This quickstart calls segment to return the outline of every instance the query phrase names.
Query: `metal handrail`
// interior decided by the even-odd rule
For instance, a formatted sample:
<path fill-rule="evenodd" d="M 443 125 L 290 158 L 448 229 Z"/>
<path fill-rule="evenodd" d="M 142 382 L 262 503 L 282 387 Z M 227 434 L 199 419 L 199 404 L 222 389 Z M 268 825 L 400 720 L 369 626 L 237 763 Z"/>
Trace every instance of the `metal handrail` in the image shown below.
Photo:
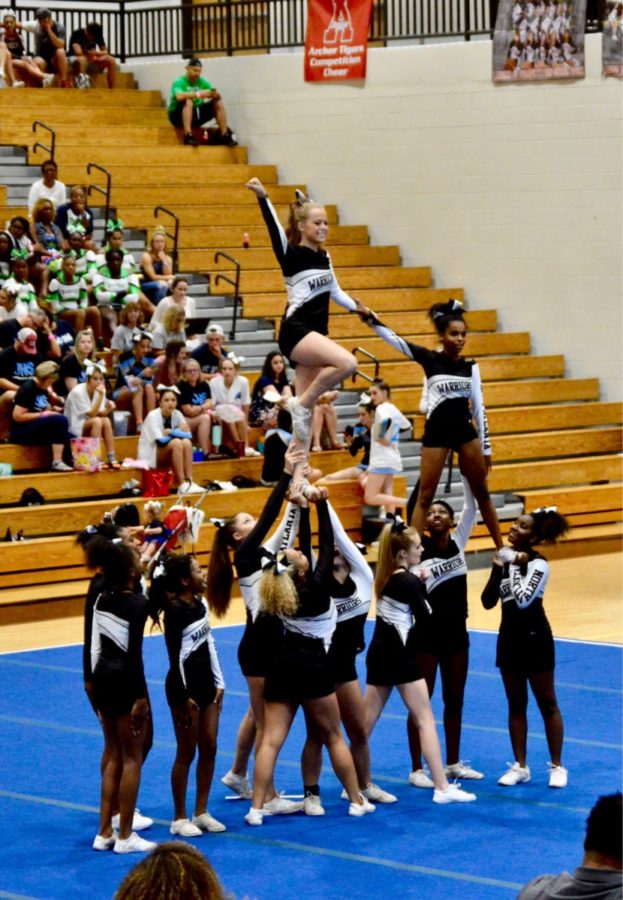
<path fill-rule="evenodd" d="M 33 153 L 35 153 L 38 147 L 48 152 L 50 159 L 54 160 L 56 140 L 56 134 L 54 129 L 40 120 L 35 120 L 32 125 L 32 132 L 36 133 L 38 126 L 48 131 L 51 135 L 51 144 L 49 147 L 37 141 L 33 146 Z"/>
<path fill-rule="evenodd" d="M 162 206 L 157 206 L 154 210 L 154 216 L 158 219 L 158 212 L 162 212 L 172 217 L 175 223 L 173 235 L 165 229 L 165 235 L 174 242 L 171 253 L 173 274 L 178 272 L 178 254 L 179 224 L 180 226 L 179 218 L 174 212 Z"/>
<path fill-rule="evenodd" d="M 353 373 L 352 380 L 354 382 L 357 374 L 371 382 L 379 376 L 380 360 L 373 354 L 361 347 L 356 347 L 351 351 L 355 357 L 358 352 L 373 361 L 375 367 L 374 372 L 374 377 L 372 378 L 357 370 Z"/>
<path fill-rule="evenodd" d="M 219 258 L 223 257 L 232 263 L 236 268 L 235 281 L 228 276 L 220 273 L 215 277 L 215 285 L 218 285 L 219 281 L 224 281 L 230 284 L 234 289 L 234 305 L 232 321 L 232 327 L 229 334 L 230 340 L 235 340 L 238 314 L 238 307 L 240 299 L 239 288 L 241 265 L 239 261 L 224 251 L 216 251 L 214 258 L 214 263 L 218 262 Z"/>
<path fill-rule="evenodd" d="M 90 161 L 86 168 L 87 175 L 90 175 L 92 169 L 97 169 L 106 175 L 106 187 L 105 189 L 98 185 L 94 184 L 89 184 L 87 188 L 87 194 L 90 196 L 94 191 L 104 195 L 105 199 L 104 222 L 104 235 L 103 244 L 106 240 L 107 224 L 110 213 L 111 182 L 112 178 L 110 171 L 99 165 Z"/>

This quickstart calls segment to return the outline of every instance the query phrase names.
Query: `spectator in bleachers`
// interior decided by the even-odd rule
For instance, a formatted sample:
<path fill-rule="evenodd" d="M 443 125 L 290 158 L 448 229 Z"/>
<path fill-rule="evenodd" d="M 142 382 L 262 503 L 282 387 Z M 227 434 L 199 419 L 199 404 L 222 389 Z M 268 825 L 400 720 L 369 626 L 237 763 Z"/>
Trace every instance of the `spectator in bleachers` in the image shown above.
<path fill-rule="evenodd" d="M 231 356 L 222 359 L 219 368 L 219 373 L 210 381 L 210 388 L 215 407 L 215 415 L 218 420 L 223 423 L 223 443 L 240 456 L 259 456 L 258 451 L 248 445 L 248 416 L 250 405 L 250 393 L 247 379 L 238 372 L 239 359 Z"/>
<path fill-rule="evenodd" d="M 154 380 L 157 385 L 171 386 L 176 385 L 181 376 L 183 365 L 187 358 L 188 354 L 185 339 L 176 337 L 167 341 L 164 349 L 164 353 L 157 358 L 154 367 Z"/>
<path fill-rule="evenodd" d="M 123 353 L 131 352 L 133 347 L 133 337 L 136 330 L 142 326 L 143 322 L 143 316 L 138 302 L 130 301 L 124 306 L 120 312 L 119 317 L 120 324 L 115 328 L 110 345 L 115 354 L 115 360 Z"/>
<path fill-rule="evenodd" d="M 102 362 L 93 363 L 90 359 L 86 364 L 86 381 L 76 385 L 68 394 L 65 406 L 65 413 L 69 422 L 70 431 L 77 436 L 88 436 L 102 439 L 106 449 L 108 468 L 117 469 L 121 466 L 116 460 L 111 415 L 116 407 L 115 403 L 106 397 L 105 366 Z"/>
<path fill-rule="evenodd" d="M 61 23 L 55 21 L 50 10 L 42 7 L 37 9 L 35 13 L 35 19 L 17 23 L 17 27 L 33 34 L 35 43 L 35 54 L 34 61 L 43 73 L 56 71 L 59 78 L 61 87 L 71 87 L 71 83 L 68 79 L 68 62 L 65 47 L 66 30 Z"/>
<path fill-rule="evenodd" d="M 54 81 L 54 75 L 50 73 L 44 73 L 26 53 L 22 38 L 16 26 L 16 18 L 13 12 L 9 12 L 4 15 L 2 22 L 3 34 L 3 40 L 10 54 L 13 71 L 20 80 L 19 85 L 47 87 Z"/>
<path fill-rule="evenodd" d="M 119 409 L 131 409 L 134 415 L 137 432 L 141 430 L 143 423 L 144 415 L 155 409 L 156 402 L 153 383 L 155 362 L 151 349 L 151 336 L 147 333 L 137 329 L 134 334 L 132 351 L 121 355 L 117 371 L 117 384 L 112 396 Z"/>
<path fill-rule="evenodd" d="M 11 254 L 10 269 L 9 276 L 3 285 L 4 289 L 16 295 L 17 301 L 23 303 L 27 308 L 38 305 L 36 293 L 34 287 L 29 280 L 29 271 L 27 259 L 28 255 L 26 250 L 11 249 Z"/>
<path fill-rule="evenodd" d="M 7 232 L 11 235 L 13 242 L 14 249 L 26 250 L 30 258 L 33 252 L 33 245 L 29 235 L 30 224 L 26 218 L 22 216 L 13 216 L 7 224 Z"/>
<path fill-rule="evenodd" d="M 149 247 L 147 247 L 140 260 L 140 270 L 143 277 L 141 284 L 141 290 L 156 307 L 169 292 L 173 277 L 173 266 L 171 257 L 166 253 L 166 232 L 161 228 L 156 228 L 151 237 Z"/>
<path fill-rule="evenodd" d="M 192 480 L 193 450 L 191 436 L 188 426 L 181 412 L 177 409 L 178 389 L 174 386 L 159 391 L 159 406 L 148 413 L 142 426 L 138 447 L 138 457 L 148 461 L 151 468 L 169 467 L 173 468 L 180 494 L 202 493 L 203 489 Z"/>
<path fill-rule="evenodd" d="M 102 334 L 102 328 L 100 310 L 95 306 L 88 306 L 88 294 L 86 281 L 76 274 L 76 258 L 72 251 L 63 257 L 61 271 L 50 282 L 46 299 L 47 303 L 57 318 L 68 322 L 77 331 L 82 331 L 85 327 L 92 330 L 96 342 Z"/>
<path fill-rule="evenodd" d="M 35 251 L 42 262 L 46 263 L 62 254 L 64 243 L 64 239 L 62 233 L 54 221 L 55 213 L 55 207 L 51 200 L 42 198 L 36 201 L 32 213 L 31 235 Z M 47 290 L 47 282 L 44 278 L 44 286 Z"/>
<path fill-rule="evenodd" d="M 226 900 L 226 895 L 214 870 L 203 854 L 194 847 L 181 841 L 169 841 L 160 845 L 128 873 L 115 894 L 115 900 L 160 900 Z"/>
<path fill-rule="evenodd" d="M 193 358 L 185 360 L 182 366 L 181 376 L 176 385 L 180 391 L 179 402 L 179 407 L 186 420 L 196 442 L 206 458 L 209 454 L 211 443 L 212 416 L 211 412 L 214 408 L 209 385 L 201 377 L 201 369 L 198 362 Z"/>
<path fill-rule="evenodd" d="M 109 249 L 105 255 L 106 265 L 97 269 L 92 278 L 93 292 L 100 310 L 103 324 L 109 329 L 111 336 L 117 324 L 117 316 L 116 309 L 120 309 L 131 301 L 136 301 L 143 307 L 141 294 L 136 276 L 123 267 L 124 250 L 116 249 Z"/>
<path fill-rule="evenodd" d="M 89 328 L 78 332 L 75 339 L 74 349 L 64 357 L 61 363 L 59 376 L 61 384 L 60 388 L 66 396 L 77 384 L 85 382 L 86 378 L 87 365 L 94 362 L 95 343 L 93 333 Z"/>
<path fill-rule="evenodd" d="M 352 479 L 357 478 L 363 487 L 369 463 L 371 440 L 371 431 L 373 423 L 374 408 L 370 396 L 365 393 L 361 395 L 358 407 L 358 424 L 353 427 L 347 426 L 344 431 L 345 441 L 350 455 L 354 457 L 363 449 L 363 454 L 361 461 L 357 464 L 324 476 L 321 480 L 322 484 L 335 480 Z"/>
<path fill-rule="evenodd" d="M 0 350 L 13 346 L 19 332 L 23 328 L 31 328 L 37 333 L 37 351 L 43 359 L 49 358 L 58 361 L 63 354 L 62 348 L 57 339 L 53 328 L 50 324 L 46 311 L 37 307 L 32 307 L 27 313 L 14 319 L 8 319 L 0 324 Z M 71 343 L 73 344 L 73 334 Z"/>
<path fill-rule="evenodd" d="M 8 278 L 0 290 L 0 321 L 5 321 L 22 317 L 28 313 L 28 306 L 18 299 L 19 290 L 15 285 L 11 285 Z"/>
<path fill-rule="evenodd" d="M 340 449 L 345 449 L 346 445 L 338 440 L 338 425 L 337 412 L 331 398 L 331 395 L 323 394 L 318 399 L 314 408 L 312 423 L 312 439 L 311 450 L 316 451 L 321 451 L 324 449 L 322 441 L 323 435 L 326 431 L 331 450 Z"/>
<path fill-rule="evenodd" d="M 171 308 L 175 306 L 182 308 L 187 319 L 196 318 L 196 307 L 194 299 L 187 293 L 189 284 L 188 279 L 184 276 L 178 275 L 173 278 L 171 289 L 171 295 L 166 297 L 159 303 L 154 312 L 149 323 L 149 328 L 152 332 L 161 323 L 167 311 Z"/>
<path fill-rule="evenodd" d="M 23 327 L 17 334 L 14 344 L 0 352 L 0 438 L 5 439 L 9 426 L 9 421 L 12 409 L 13 401 L 19 388 L 27 381 L 34 378 L 37 365 L 44 361 L 37 348 L 37 334 L 31 327 Z"/>
<path fill-rule="evenodd" d="M 57 179 L 58 169 L 57 165 L 53 159 L 48 159 L 41 164 L 41 168 L 42 178 L 34 182 L 29 190 L 28 203 L 29 214 L 32 217 L 36 202 L 41 199 L 51 200 L 55 208 L 67 202 L 67 193 L 65 184 Z"/>
<path fill-rule="evenodd" d="M 267 354 L 263 364 L 260 376 L 255 383 L 252 391 L 249 418 L 250 425 L 268 427 L 276 423 L 279 404 L 286 401 L 292 394 L 286 373 L 285 359 L 279 351 L 272 351 Z"/>
<path fill-rule="evenodd" d="M 188 145 L 197 145 L 192 129 L 206 126 L 212 119 L 216 119 L 220 133 L 219 143 L 232 147 L 237 146 L 237 139 L 228 124 L 225 108 L 220 94 L 211 83 L 202 77 L 202 61 L 194 57 L 188 63 L 185 73 L 172 83 L 168 112 L 169 120 L 174 127 L 184 129 L 184 143 Z"/>
<path fill-rule="evenodd" d="M 81 185 L 75 185 L 70 189 L 68 202 L 58 206 L 55 220 L 62 233 L 66 243 L 64 249 L 69 249 L 70 226 L 80 224 L 84 228 L 83 241 L 83 249 L 95 250 L 96 246 L 93 239 L 94 220 L 92 210 L 87 204 L 87 192 L 85 187 Z"/>
<path fill-rule="evenodd" d="M 106 263 L 105 255 L 108 250 L 114 249 L 122 251 L 123 256 L 123 268 L 135 275 L 139 270 L 133 255 L 124 247 L 124 235 L 123 222 L 120 220 L 109 219 L 106 224 L 105 243 L 96 257 L 96 263 L 97 267 L 103 267 Z"/>
<path fill-rule="evenodd" d="M 76 29 L 71 35 L 69 42 L 70 59 L 75 75 L 75 86 L 80 89 L 87 89 L 91 87 L 89 72 L 106 71 L 109 90 L 114 88 L 117 68 L 116 60 L 110 53 L 105 40 L 101 24 L 94 22 L 90 22 L 83 28 Z"/>
<path fill-rule="evenodd" d="M 229 351 L 224 345 L 224 335 L 223 330 L 220 325 L 214 323 L 207 326 L 206 331 L 207 338 L 206 342 L 202 342 L 192 353 L 192 357 L 199 362 L 203 375 L 203 380 L 210 380 L 215 377 L 218 373 L 220 362 L 228 355 Z"/>
<path fill-rule="evenodd" d="M 0 286 L 2 286 L 4 282 L 10 275 L 11 255 L 13 247 L 13 243 L 12 238 L 9 232 L 5 230 L 0 230 Z"/>
<path fill-rule="evenodd" d="M 71 436 L 68 420 L 63 413 L 62 401 L 54 394 L 52 387 L 57 378 L 59 368 L 57 362 L 45 361 L 36 366 L 34 377 L 25 381 L 20 387 L 15 396 L 10 433 L 10 438 L 13 443 L 27 445 L 50 445 L 52 453 L 51 471 L 64 472 L 72 471 L 72 467 L 64 462 L 62 457 L 69 452 L 69 440 Z"/>
<path fill-rule="evenodd" d="M 177 340 L 181 341 L 185 344 L 186 340 L 185 325 L 185 315 L 184 310 L 174 305 L 167 310 L 160 324 L 154 329 L 152 337 L 152 346 L 154 350 L 163 351 L 171 340 Z"/>
<path fill-rule="evenodd" d="M 69 224 L 67 228 L 68 235 L 68 252 L 74 253 L 76 260 L 76 274 L 85 280 L 88 289 L 90 289 L 93 276 L 97 268 L 96 261 L 96 256 L 93 250 L 89 249 L 85 249 L 85 231 L 83 227 L 79 222 L 75 224 Z M 56 275 L 61 269 L 63 259 L 59 258 L 50 262 L 48 266 L 48 270 L 50 277 Z"/>

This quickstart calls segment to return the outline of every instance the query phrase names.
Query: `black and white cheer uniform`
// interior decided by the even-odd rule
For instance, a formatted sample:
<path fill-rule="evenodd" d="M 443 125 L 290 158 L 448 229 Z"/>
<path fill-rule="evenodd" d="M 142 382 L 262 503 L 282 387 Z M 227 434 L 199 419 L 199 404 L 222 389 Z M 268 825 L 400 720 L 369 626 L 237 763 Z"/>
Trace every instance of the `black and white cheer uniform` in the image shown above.
<path fill-rule="evenodd" d="M 339 550 L 350 568 L 350 573 L 342 584 L 335 577 L 331 578 L 330 591 L 337 613 L 337 620 L 328 653 L 329 664 L 335 685 L 357 680 L 356 657 L 365 649 L 364 626 L 370 608 L 373 579 L 371 570 L 364 557 L 347 535 L 336 513 L 329 503 L 329 509 L 334 536 L 334 544 Z"/>
<path fill-rule="evenodd" d="M 418 577 L 405 570 L 399 570 L 391 576 L 383 589 L 382 595 L 377 601 L 376 625 L 367 656 L 367 683 L 376 686 L 393 686 L 411 683 L 423 678 L 415 660 L 415 649 L 416 624 L 431 614 L 424 587 Z"/>
<path fill-rule="evenodd" d="M 439 549 L 431 537 L 424 535 L 422 539 L 423 551 L 420 565 L 431 572 L 426 581 L 427 600 L 431 608 L 431 616 L 422 618 L 417 624 L 415 631 L 415 646 L 418 653 L 429 654 L 440 657 L 467 650 L 469 641 L 466 624 L 468 614 L 467 591 L 467 565 L 463 554 L 476 518 L 476 503 L 467 482 L 464 478 L 465 502 L 456 526 L 451 533 L 445 550 Z"/>
<path fill-rule="evenodd" d="M 192 604 L 177 598 L 167 604 L 164 616 L 165 638 L 170 665 L 165 684 L 167 702 L 171 708 L 179 707 L 192 698 L 202 711 L 214 701 L 217 689 L 224 689 L 225 685 L 218 658 L 210 625 L 207 601 L 201 596 L 195 596 Z"/>
<path fill-rule="evenodd" d="M 148 602 L 144 595 L 127 591 L 112 591 L 105 589 L 97 597 L 93 610 L 91 641 L 91 658 L 93 697 L 96 708 L 109 718 L 117 718 L 130 713 L 136 699 L 148 698 L 143 666 L 142 651 L 143 632 L 147 616 Z"/>
<path fill-rule="evenodd" d="M 484 455 L 490 455 L 491 451 L 486 413 L 483 400 L 479 366 L 475 361 L 462 358 L 455 360 L 444 353 L 427 349 L 404 340 L 383 324 L 372 325 L 379 337 L 408 357 L 421 365 L 426 375 L 428 394 L 428 402 L 425 428 L 422 443 L 424 447 L 444 447 L 458 451 L 461 445 L 480 436 Z M 476 421 L 477 431 L 472 420 Z"/>
<path fill-rule="evenodd" d="M 265 677 L 268 663 L 274 656 L 283 636 L 283 626 L 279 618 L 261 611 L 258 589 L 262 573 L 263 551 L 264 547 L 273 553 L 292 545 L 298 526 L 298 507 L 288 504 L 282 521 L 270 539 L 264 540 L 274 523 L 291 480 L 291 475 L 284 472 L 271 494 L 251 533 L 244 539 L 233 555 L 240 589 L 246 608 L 246 626 L 238 650 L 238 662 L 245 677 Z"/>
<path fill-rule="evenodd" d="M 513 672 L 529 674 L 553 671 L 555 667 L 555 650 L 551 628 L 543 608 L 543 595 L 549 574 L 548 561 L 532 550 L 527 565 L 506 564 L 502 567 L 494 565 L 488 582 L 482 594 L 482 603 L 487 610 L 493 608 L 500 597 L 502 604 L 502 615 L 497 644 L 496 665 L 501 669 Z"/>
<path fill-rule="evenodd" d="M 291 616 L 279 616 L 286 630 L 280 648 L 267 673 L 264 696 L 267 701 L 298 703 L 331 695 L 335 690 L 333 678 L 328 659 L 328 651 L 335 628 L 337 613 L 331 596 L 333 561 L 333 531 L 327 501 L 317 503 L 319 538 L 319 552 L 314 569 L 311 548 L 311 532 L 309 522 L 309 509 L 300 509 L 300 544 L 311 565 L 304 583 L 298 589 L 299 604 L 295 614 Z"/>
<path fill-rule="evenodd" d="M 281 324 L 279 336 L 279 349 L 293 363 L 291 353 L 302 338 L 312 331 L 326 335 L 328 331 L 329 303 L 330 298 L 345 308 L 354 311 L 356 307 L 354 300 L 340 288 L 335 276 L 328 253 L 323 250 L 316 251 L 306 246 L 290 244 L 270 200 L 266 198 L 258 198 L 261 211 L 268 229 L 273 248 L 284 277 L 287 294 L 287 305 Z"/>

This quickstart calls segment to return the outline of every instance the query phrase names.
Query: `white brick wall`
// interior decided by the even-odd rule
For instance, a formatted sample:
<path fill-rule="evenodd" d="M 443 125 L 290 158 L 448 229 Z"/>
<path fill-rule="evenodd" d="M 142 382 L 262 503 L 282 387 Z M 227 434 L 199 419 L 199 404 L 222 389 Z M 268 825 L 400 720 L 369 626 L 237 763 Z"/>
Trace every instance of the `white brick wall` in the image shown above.
<path fill-rule="evenodd" d="M 470 307 L 497 307 L 505 330 L 531 330 L 535 353 L 565 353 L 570 377 L 600 376 L 604 399 L 621 398 L 622 156 L 623 85 L 615 79 L 602 80 L 600 36 L 586 40 L 587 78 L 578 82 L 494 86 L 490 79 L 491 45 L 487 41 L 370 50 L 366 85 L 305 85 L 301 53 L 206 59 L 203 73 L 223 92 L 231 120 L 253 163 L 277 163 L 281 182 L 306 182 L 314 199 L 338 203 L 343 223 L 368 223 L 374 243 L 399 244 L 405 264 L 431 264 L 437 286 L 464 286 Z M 158 87 L 165 93 L 184 63 L 135 66 L 140 87 Z"/>

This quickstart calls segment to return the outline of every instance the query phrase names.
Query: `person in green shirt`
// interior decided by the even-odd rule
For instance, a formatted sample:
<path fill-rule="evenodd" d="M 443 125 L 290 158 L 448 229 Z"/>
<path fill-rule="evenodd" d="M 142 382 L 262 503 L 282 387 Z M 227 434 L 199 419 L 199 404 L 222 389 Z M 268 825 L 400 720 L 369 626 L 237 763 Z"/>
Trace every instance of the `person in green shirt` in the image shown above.
<path fill-rule="evenodd" d="M 192 127 L 202 127 L 212 119 L 216 119 L 220 133 L 219 143 L 232 147 L 237 145 L 236 137 L 228 125 L 226 111 L 220 94 L 211 83 L 201 76 L 202 68 L 201 60 L 192 58 L 186 68 L 186 74 L 176 79 L 172 84 L 168 112 L 169 120 L 174 127 L 183 128 L 185 145 L 197 145 L 192 131 Z"/>
<path fill-rule="evenodd" d="M 101 336 L 102 330 L 100 310 L 96 307 L 88 305 L 87 285 L 83 277 L 76 275 L 76 256 L 71 250 L 62 260 L 61 271 L 54 277 L 50 281 L 46 298 L 46 303 L 58 319 L 66 320 L 76 331 L 80 331 L 89 326 L 93 331 L 96 340 Z"/>

